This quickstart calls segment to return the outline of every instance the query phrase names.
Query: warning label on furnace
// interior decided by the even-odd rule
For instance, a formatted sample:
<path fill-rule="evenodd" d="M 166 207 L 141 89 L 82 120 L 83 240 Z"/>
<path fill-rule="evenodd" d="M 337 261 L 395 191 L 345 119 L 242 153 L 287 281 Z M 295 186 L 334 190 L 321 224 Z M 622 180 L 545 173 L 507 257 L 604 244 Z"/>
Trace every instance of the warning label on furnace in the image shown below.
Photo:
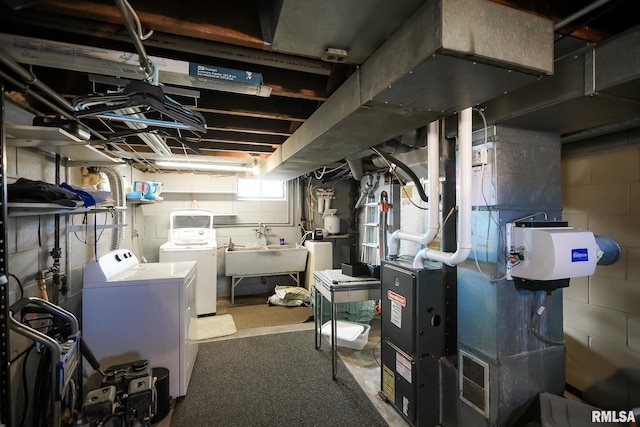
<path fill-rule="evenodd" d="M 405 297 L 390 290 L 387 291 L 387 296 L 390 301 L 390 322 L 399 328 L 402 328 L 402 311 L 406 304 L 406 299 Z"/>
<path fill-rule="evenodd" d="M 403 296 L 397 293 L 390 290 L 388 290 L 387 293 L 387 297 L 393 302 L 397 302 L 403 306 L 406 306 L 406 298 Z"/>
<path fill-rule="evenodd" d="M 400 353 L 396 351 L 396 372 L 408 382 L 408 383 L 412 383 L 412 365 L 411 360 L 406 357 Z"/>
<path fill-rule="evenodd" d="M 399 328 L 402 328 L 402 305 L 396 301 L 391 301 L 391 305 L 390 322 Z"/>
<path fill-rule="evenodd" d="M 392 369 L 390 369 L 387 365 L 383 365 L 382 386 L 382 391 L 391 401 L 395 401 L 395 375 Z"/>

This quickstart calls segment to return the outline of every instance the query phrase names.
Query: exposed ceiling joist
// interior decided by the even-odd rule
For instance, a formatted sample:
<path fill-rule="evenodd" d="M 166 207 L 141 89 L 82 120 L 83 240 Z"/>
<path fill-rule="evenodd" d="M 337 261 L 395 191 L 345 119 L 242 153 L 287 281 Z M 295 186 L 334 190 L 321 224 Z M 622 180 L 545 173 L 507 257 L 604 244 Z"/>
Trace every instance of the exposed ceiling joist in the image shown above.
<path fill-rule="evenodd" d="M 501 74 L 490 71 L 497 63 L 485 62 L 489 57 L 470 48 L 467 53 L 431 51 L 448 58 L 414 63 L 401 56 L 432 37 L 436 24 L 425 25 L 395 47 L 396 55 L 378 53 L 427 4 L 440 4 L 440 0 L 389 2 L 382 0 L 364 0 L 359 2 L 299 0 L 209 2 L 182 0 L 178 3 L 138 0 L 132 4 L 145 30 L 155 31 L 143 44 L 151 56 L 261 73 L 272 94 L 268 98 L 195 87 L 187 81 L 172 82 L 201 92 L 196 104 L 179 100 L 207 116 L 208 134 L 188 140 L 201 148 L 200 156 L 215 159 L 274 154 L 271 163 L 285 162 L 278 167 L 287 171 L 283 176 L 292 177 L 318 166 L 321 162 L 348 155 L 386 138 L 396 138 L 407 129 L 438 117 L 454 114 L 455 107 L 481 102 L 489 119 L 521 126 L 547 126 L 578 139 L 594 132 L 589 124 L 597 124 L 600 133 L 637 123 L 636 99 L 624 99 L 638 89 L 633 81 L 607 84 L 598 81 L 590 95 L 583 76 L 594 69 L 597 76 L 619 75 L 635 62 L 620 63 L 621 58 L 640 57 L 629 54 L 638 44 L 612 43 L 610 54 L 596 58 L 596 69 L 588 68 L 593 44 L 604 45 L 595 52 L 605 53 L 605 41 L 637 25 L 636 0 L 541 0 L 477 0 L 480 5 L 488 4 L 548 19 L 555 28 L 554 51 L 557 71 L 521 88 L 505 87 L 510 92 L 490 98 L 491 90 L 501 86 Z M 21 10 L 12 10 L 0 1 L 0 23 L 5 33 L 133 53 L 134 48 L 114 1 L 92 0 L 25 1 Z M 69 70 L 78 65 L 72 60 L 57 66 L 29 61 L 25 55 L 14 58 L 37 79 L 71 102 L 77 95 L 85 95 L 93 90 L 84 70 Z M 41 99 L 47 95 L 25 81 L 5 67 L 0 75 L 8 77 L 10 91 L 21 92 L 31 111 L 59 116 L 60 112 Z M 462 37 L 473 24 L 489 32 L 502 28 L 502 23 L 492 23 L 493 16 L 478 15 L 467 27 L 455 32 Z M 153 162 L 142 142 L 133 136 L 124 143 L 103 144 L 111 151 L 138 149 Z M 347 54 L 342 63 L 327 63 L 320 59 L 327 47 L 343 49 Z M 92 122 L 104 139 L 120 127 Z M 185 149 L 178 141 L 167 139 L 172 151 L 178 156 Z M 420 74 L 433 83 L 428 93 L 421 90 Z M 498 40 L 495 49 L 513 50 Z M 508 58 L 498 59 L 524 72 Z M 607 64 L 615 64 L 618 71 L 601 68 Z M 536 38 L 528 35 L 529 45 L 536 44 Z M 478 59 L 479 67 L 467 58 Z M 102 147 L 97 138 L 94 147 Z"/>
<path fill-rule="evenodd" d="M 137 1 L 135 5 L 135 10 L 144 28 L 200 39 L 225 43 L 259 49 L 267 47 L 262 37 L 257 11 L 252 14 L 248 13 L 247 3 L 254 4 L 253 0 L 246 0 L 243 4 L 239 2 L 198 2 L 197 9 L 192 9 L 179 2 Z M 60 0 L 51 0 L 38 6 L 42 10 L 78 18 L 92 20 L 114 24 L 122 24 L 122 15 L 114 3 L 102 3 L 78 0 L 71 2 Z"/>

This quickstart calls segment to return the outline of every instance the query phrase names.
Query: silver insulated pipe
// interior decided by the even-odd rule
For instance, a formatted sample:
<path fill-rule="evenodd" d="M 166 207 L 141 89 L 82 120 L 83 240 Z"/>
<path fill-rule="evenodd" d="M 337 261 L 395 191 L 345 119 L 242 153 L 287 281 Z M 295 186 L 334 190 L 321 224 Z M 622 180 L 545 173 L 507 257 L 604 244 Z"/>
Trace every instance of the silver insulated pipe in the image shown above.
<path fill-rule="evenodd" d="M 116 232 L 112 234 L 112 249 L 124 249 L 125 230 L 126 196 L 122 176 L 113 168 L 104 168 L 103 170 L 109 181 L 112 197 L 116 202 L 116 208 L 117 208 L 114 219 L 114 224 L 120 226 L 116 228 Z"/>

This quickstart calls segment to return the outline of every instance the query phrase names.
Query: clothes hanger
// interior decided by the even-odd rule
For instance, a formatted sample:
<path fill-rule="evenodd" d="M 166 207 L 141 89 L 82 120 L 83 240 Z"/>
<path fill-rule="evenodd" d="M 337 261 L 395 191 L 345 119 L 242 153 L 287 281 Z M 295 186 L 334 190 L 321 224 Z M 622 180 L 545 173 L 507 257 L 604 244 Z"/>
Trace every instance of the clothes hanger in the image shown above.
<path fill-rule="evenodd" d="M 178 135 L 173 135 L 165 129 L 151 127 L 147 127 L 143 129 L 131 129 L 124 131 L 111 133 L 108 139 L 91 141 L 88 144 L 93 145 L 109 143 L 119 143 L 125 141 L 127 137 L 136 136 L 143 133 L 155 134 L 166 139 L 173 139 L 191 150 L 196 154 L 202 154 L 196 143 L 185 139 Z"/>
<path fill-rule="evenodd" d="M 96 94 L 77 97 L 72 101 L 75 109 L 74 116 L 78 118 L 93 117 L 119 121 L 139 123 L 150 126 L 189 130 L 195 132 L 206 133 L 206 121 L 201 113 L 191 110 L 164 94 L 163 87 L 146 82 L 138 81 L 130 81 L 123 89 L 113 93 L 103 94 Z M 145 115 L 155 112 L 161 118 L 150 118 Z M 136 113 L 128 113 L 133 110 Z"/>

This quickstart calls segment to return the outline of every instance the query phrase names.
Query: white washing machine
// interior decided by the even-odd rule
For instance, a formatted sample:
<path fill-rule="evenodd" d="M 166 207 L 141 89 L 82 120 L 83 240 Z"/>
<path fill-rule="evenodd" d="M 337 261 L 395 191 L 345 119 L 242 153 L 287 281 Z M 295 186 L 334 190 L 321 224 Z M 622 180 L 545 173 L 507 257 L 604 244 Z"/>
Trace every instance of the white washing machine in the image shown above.
<path fill-rule="evenodd" d="M 196 262 L 182 262 L 139 263 L 137 257 L 129 250 L 119 248 L 85 265 L 83 280 L 82 317 L 82 334 L 103 368 L 116 364 L 127 363 L 141 359 L 149 360 L 151 367 L 163 367 L 169 370 L 170 393 L 173 398 L 186 394 L 198 350 L 198 344 L 196 340 L 195 294 Z"/>
<path fill-rule="evenodd" d="M 216 311 L 217 285 L 217 244 L 215 231 L 213 227 L 213 212 L 207 209 L 193 208 L 175 209 L 170 212 L 170 225 L 168 241 L 160 246 L 159 257 L 160 262 L 191 261 L 197 261 L 196 300 L 196 312 L 198 316 L 214 315 Z"/>

